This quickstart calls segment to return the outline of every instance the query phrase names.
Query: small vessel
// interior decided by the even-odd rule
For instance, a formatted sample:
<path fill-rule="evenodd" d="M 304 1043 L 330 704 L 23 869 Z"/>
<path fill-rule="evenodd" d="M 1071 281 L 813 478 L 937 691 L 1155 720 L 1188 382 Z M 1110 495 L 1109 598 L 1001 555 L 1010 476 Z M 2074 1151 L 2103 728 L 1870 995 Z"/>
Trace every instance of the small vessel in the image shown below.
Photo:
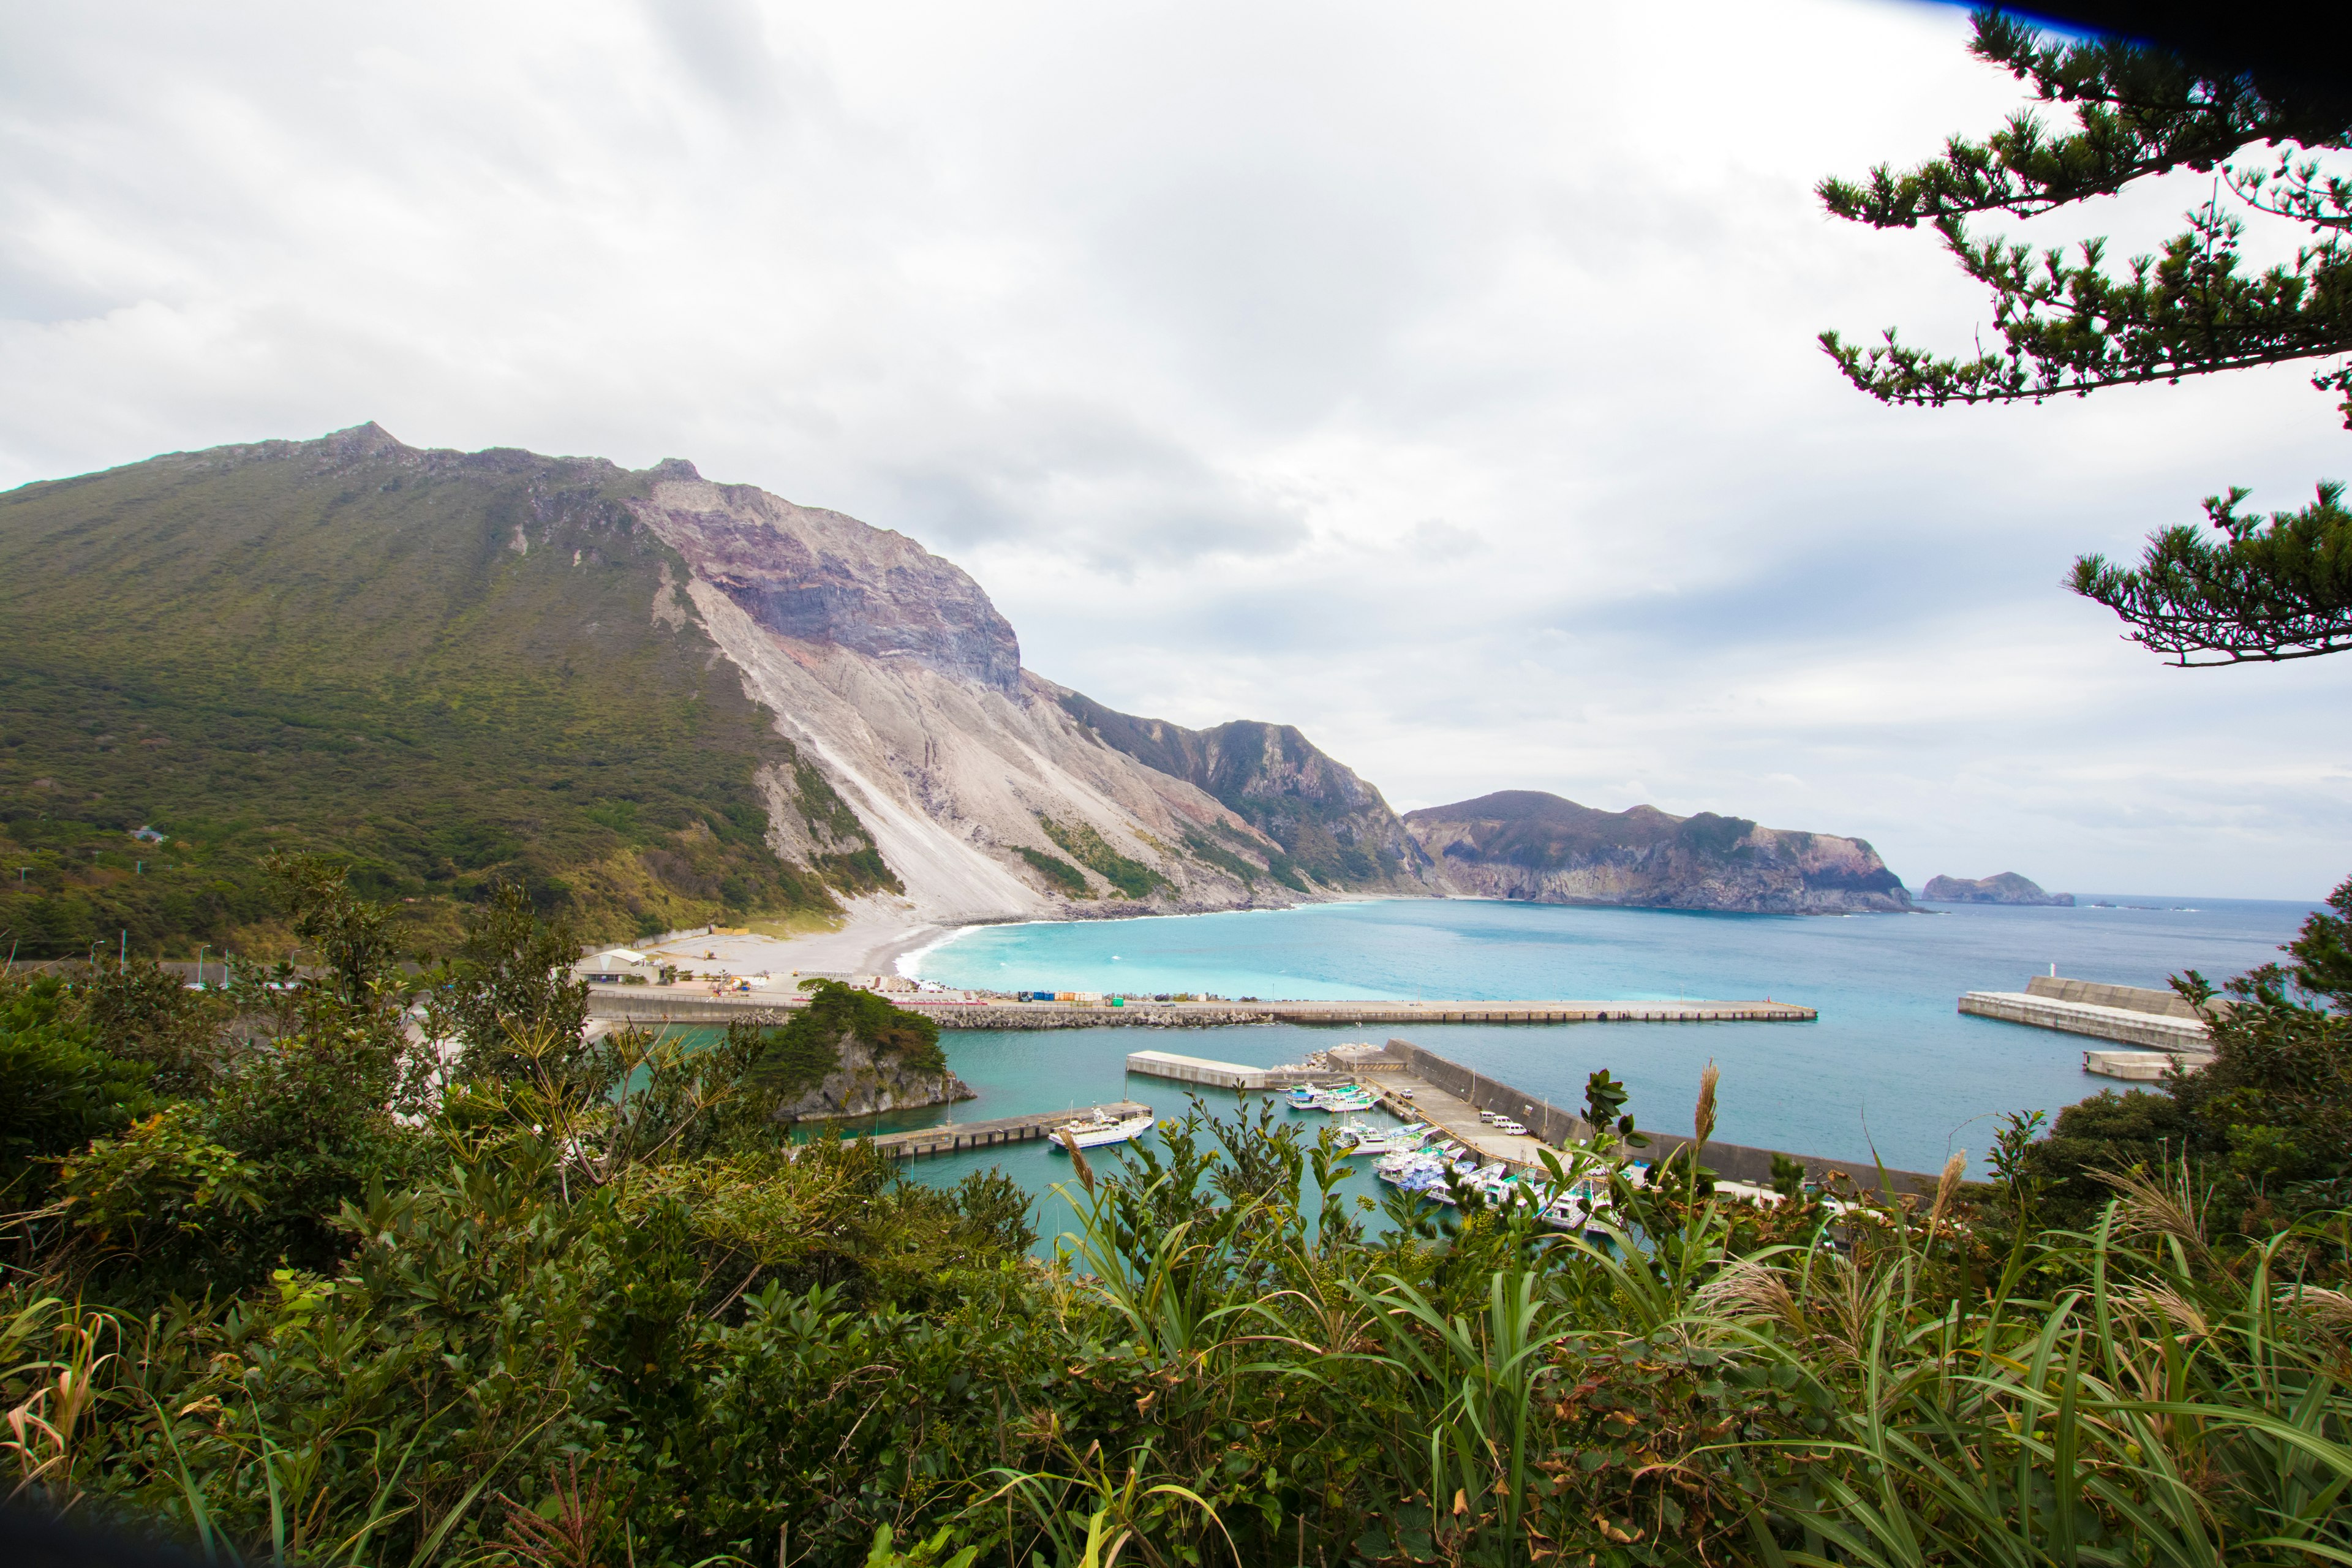
<path fill-rule="evenodd" d="M 1408 1133 L 1406 1130 L 1375 1127 L 1350 1120 L 1334 1130 L 1335 1138 L 1342 1152 L 1349 1155 L 1382 1156 L 1402 1150 L 1418 1149 L 1420 1139 Z"/>
<path fill-rule="evenodd" d="M 1445 1167 L 1441 1160 L 1424 1153 L 1397 1153 L 1382 1159 L 1375 1168 L 1375 1177 L 1392 1185 L 1404 1186 L 1423 1176 L 1433 1176 L 1443 1182 Z"/>
<path fill-rule="evenodd" d="M 1051 1142 L 1057 1151 L 1066 1152 L 1071 1142 L 1082 1150 L 1127 1142 L 1150 1129 L 1154 1123 L 1154 1116 L 1148 1110 L 1119 1119 L 1100 1111 L 1091 1116 L 1078 1119 L 1057 1129 Z"/>
<path fill-rule="evenodd" d="M 1370 1090 L 1350 1083 L 1344 1086 L 1319 1087 L 1300 1086 L 1290 1091 L 1287 1103 L 1294 1110 L 1330 1112 L 1351 1112 L 1371 1110 L 1375 1104 L 1375 1098 Z"/>

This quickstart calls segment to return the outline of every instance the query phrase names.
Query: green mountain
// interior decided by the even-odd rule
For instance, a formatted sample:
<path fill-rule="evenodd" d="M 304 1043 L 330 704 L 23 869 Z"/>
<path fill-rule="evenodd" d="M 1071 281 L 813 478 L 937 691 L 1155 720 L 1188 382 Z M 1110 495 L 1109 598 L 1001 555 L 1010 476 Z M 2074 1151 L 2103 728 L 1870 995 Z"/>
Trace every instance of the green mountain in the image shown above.
<path fill-rule="evenodd" d="M 598 460 L 414 450 L 370 425 L 313 442 L 275 442 L 176 455 L 0 496 L 0 940 L 26 957 L 70 955 L 128 939 L 135 950 L 268 942 L 275 903 L 260 862 L 274 850 L 320 850 L 349 858 L 365 893 L 409 900 L 422 934 L 450 927 L 455 907 L 500 878 L 523 880 L 541 906 L 572 910 L 598 938 L 622 938 L 695 923 L 832 910 L 835 896 L 892 879 L 860 821 L 747 691 L 686 601 L 683 560 L 638 521 L 629 505 L 669 469 L 634 473 Z M 826 847 L 791 862 L 772 850 L 775 813 L 794 813 L 793 837 Z"/>

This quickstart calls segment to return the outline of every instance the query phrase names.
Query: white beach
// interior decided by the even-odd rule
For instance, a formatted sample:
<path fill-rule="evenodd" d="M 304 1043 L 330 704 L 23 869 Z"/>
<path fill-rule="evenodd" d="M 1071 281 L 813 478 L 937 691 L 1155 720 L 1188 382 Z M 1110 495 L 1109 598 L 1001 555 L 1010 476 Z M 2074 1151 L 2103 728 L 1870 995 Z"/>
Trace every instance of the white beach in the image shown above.
<path fill-rule="evenodd" d="M 845 919 L 839 928 L 782 937 L 762 934 L 678 934 L 643 946 L 639 951 L 706 975 L 721 970 L 736 977 L 766 974 L 787 984 L 796 975 L 858 975 L 895 973 L 898 959 L 940 939 L 956 926 L 929 920 L 905 900 L 880 894 L 848 901 Z"/>

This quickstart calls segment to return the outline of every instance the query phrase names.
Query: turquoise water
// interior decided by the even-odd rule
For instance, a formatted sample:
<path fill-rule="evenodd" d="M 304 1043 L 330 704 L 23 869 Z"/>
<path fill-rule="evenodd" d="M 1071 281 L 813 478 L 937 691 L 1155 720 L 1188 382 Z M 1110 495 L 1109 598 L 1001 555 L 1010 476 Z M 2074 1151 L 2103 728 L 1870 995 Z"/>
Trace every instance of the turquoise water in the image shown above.
<path fill-rule="evenodd" d="M 2152 986 L 2189 967 L 2217 980 L 2270 960 L 2315 905 L 2119 895 L 2117 910 L 1935 906 L 1938 913 L 1831 918 L 1720 915 L 1465 900 L 1371 901 L 1274 911 L 973 928 L 908 960 L 909 972 L 950 984 L 1307 998 L 1584 999 L 1776 999 L 1819 1008 L 1817 1023 L 1416 1026 L 1417 1043 L 1566 1107 L 1580 1105 L 1585 1075 L 1605 1066 L 1629 1085 L 1632 1110 L 1644 1124 L 1686 1132 L 1701 1068 L 1711 1058 L 1721 1068 L 1719 1138 L 1802 1153 L 1931 1172 L 1962 1148 L 1978 1172 L 1998 1117 L 2012 1110 L 2054 1110 L 2116 1084 L 2082 1072 L 2083 1038 L 1958 1015 L 1954 1002 L 1967 989 L 2019 989 L 2036 973 Z M 951 1111 L 961 1121 L 1133 1098 L 1171 1115 L 1187 1103 L 1177 1085 L 1124 1073 L 1125 1054 L 1147 1047 L 1268 1066 L 1368 1032 L 1352 1028 L 1261 1026 L 1222 1028 L 950 1032 L 942 1040 L 952 1066 L 981 1095 Z M 1068 1174 L 1068 1160 L 1034 1145 L 914 1162 L 909 1173 L 942 1184 L 994 1163 L 1042 1194 Z M 1050 1235 L 1067 1215 L 1050 1203 L 1042 1227 Z M 933 1111 L 891 1122 L 901 1127 L 941 1119 Z M 1203 1095 L 1214 1109 L 1231 1108 L 1232 1095 Z"/>

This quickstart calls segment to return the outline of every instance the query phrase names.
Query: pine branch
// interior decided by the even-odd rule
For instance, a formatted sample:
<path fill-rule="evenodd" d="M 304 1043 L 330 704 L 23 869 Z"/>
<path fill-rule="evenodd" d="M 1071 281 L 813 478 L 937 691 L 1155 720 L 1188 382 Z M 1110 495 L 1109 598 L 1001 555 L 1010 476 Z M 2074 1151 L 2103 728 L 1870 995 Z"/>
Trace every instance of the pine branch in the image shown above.
<path fill-rule="evenodd" d="M 2188 215 L 2189 228 L 2168 241 L 2160 257 L 2132 258 L 2122 276 L 2105 268 L 2105 241 L 2087 241 L 2075 259 L 2054 248 L 2037 256 L 2025 246 L 1969 239 L 1958 218 L 1941 220 L 1937 226 L 1965 273 L 1991 290 L 2001 349 L 1966 359 L 1937 355 L 1904 344 L 1891 328 L 1880 346 L 1864 349 L 1826 331 L 1820 342 L 1854 386 L 1885 402 L 1932 405 L 2039 399 L 2106 387 L 2352 353 L 2352 249 L 2338 234 L 2301 250 L 2294 262 L 2251 274 L 2241 270 L 2241 220 L 2221 211 L 2218 199 Z M 2352 363 L 2315 377 L 2314 386 L 2345 395 L 2347 428 L 2352 426 Z"/>
<path fill-rule="evenodd" d="M 2041 102 L 2068 106 L 2076 129 L 2053 136 L 2031 112 L 2021 112 L 1982 142 L 1952 137 L 1940 156 L 1901 174 L 1881 164 L 1862 183 L 1826 179 L 1816 190 L 1832 214 L 1877 227 L 1907 227 L 1999 210 L 2021 217 L 2117 191 L 2137 180 L 2183 167 L 2209 172 L 2248 146 L 2280 143 L 2314 150 L 2352 147 L 2352 131 L 2342 104 L 2248 75 L 2206 68 L 2162 49 L 2117 39 L 2046 42 L 2038 28 L 1989 9 L 1974 13 L 1973 54 L 2031 84 Z"/>
<path fill-rule="evenodd" d="M 2267 520 L 2237 512 L 2249 492 L 2237 487 L 2203 503 L 2212 528 L 2226 536 L 2218 542 L 2190 526 L 2176 526 L 2152 536 L 2140 566 L 2126 569 L 2095 554 L 2078 559 L 2067 587 L 2114 610 L 2133 628 L 2128 638 L 2189 667 L 2310 658 L 2352 648 L 2352 512 L 2343 508 L 2344 484 L 2323 482 L 2313 504 L 2296 512 L 2275 512 Z"/>

